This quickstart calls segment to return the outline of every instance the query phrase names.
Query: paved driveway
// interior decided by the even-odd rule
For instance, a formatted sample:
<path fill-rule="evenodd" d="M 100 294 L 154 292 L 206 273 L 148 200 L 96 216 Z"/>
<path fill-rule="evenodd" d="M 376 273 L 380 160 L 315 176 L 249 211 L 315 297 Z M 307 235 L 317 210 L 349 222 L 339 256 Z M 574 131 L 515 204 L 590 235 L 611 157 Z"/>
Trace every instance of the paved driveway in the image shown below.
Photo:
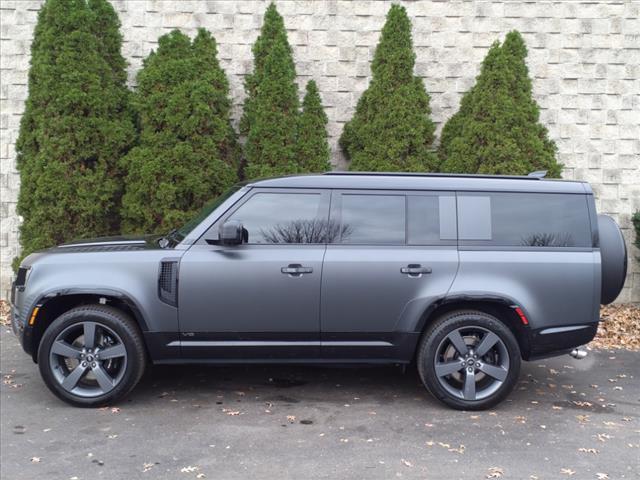
<path fill-rule="evenodd" d="M 640 354 L 628 352 L 593 352 L 581 362 L 566 357 L 524 364 L 520 383 L 508 402 L 493 411 L 475 413 L 450 411 L 432 399 L 419 384 L 415 370 L 390 367 L 363 368 L 241 367 L 222 368 L 154 367 L 128 399 L 114 408 L 91 410 L 70 408 L 51 395 L 40 380 L 36 366 L 25 356 L 5 326 L 0 334 L 2 383 L 1 390 L 1 476 L 2 480 L 39 479 L 221 479 L 390 479 L 398 477 L 428 479 L 563 479 L 638 479 L 640 468 Z"/>

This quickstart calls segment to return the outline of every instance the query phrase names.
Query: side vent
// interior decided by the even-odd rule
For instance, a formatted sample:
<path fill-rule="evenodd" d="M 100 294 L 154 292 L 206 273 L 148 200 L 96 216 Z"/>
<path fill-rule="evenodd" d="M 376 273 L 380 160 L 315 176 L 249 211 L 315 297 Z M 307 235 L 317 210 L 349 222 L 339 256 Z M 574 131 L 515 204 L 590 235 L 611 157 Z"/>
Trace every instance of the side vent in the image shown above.
<path fill-rule="evenodd" d="M 164 260 L 161 262 L 158 281 L 158 292 L 160 300 L 172 306 L 177 306 L 178 302 L 177 290 L 178 276 L 178 260 Z"/>

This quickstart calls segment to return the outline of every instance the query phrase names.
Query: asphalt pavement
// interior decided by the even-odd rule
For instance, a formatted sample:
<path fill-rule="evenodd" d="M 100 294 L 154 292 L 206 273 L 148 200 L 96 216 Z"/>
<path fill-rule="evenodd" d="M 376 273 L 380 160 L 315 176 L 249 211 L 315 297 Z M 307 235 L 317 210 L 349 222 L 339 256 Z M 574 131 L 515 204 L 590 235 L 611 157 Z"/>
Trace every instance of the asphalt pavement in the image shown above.
<path fill-rule="evenodd" d="M 0 328 L 0 366 L 3 382 L 0 386 L 0 476 L 3 480 L 42 479 L 218 479 L 435 479 L 640 479 L 640 352 L 616 351 L 591 351 L 587 359 L 575 360 L 567 356 L 523 364 L 520 381 L 509 400 L 493 410 L 482 412 L 456 412 L 441 405 L 422 388 L 414 368 L 382 367 L 337 368 L 265 366 L 209 367 L 152 367 L 127 400 L 103 409 L 80 409 L 67 406 L 46 390 L 36 366 L 22 350 L 7 327 Z"/>

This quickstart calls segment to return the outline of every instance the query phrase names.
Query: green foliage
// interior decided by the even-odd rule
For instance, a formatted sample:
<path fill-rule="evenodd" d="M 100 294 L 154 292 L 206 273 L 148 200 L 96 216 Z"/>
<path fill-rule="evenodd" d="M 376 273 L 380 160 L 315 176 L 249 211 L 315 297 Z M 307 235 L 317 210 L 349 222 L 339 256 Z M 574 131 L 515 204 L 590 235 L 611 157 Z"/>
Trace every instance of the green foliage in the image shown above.
<path fill-rule="evenodd" d="M 297 87 L 295 81 L 295 72 L 292 58 L 284 41 L 275 42 L 265 60 L 263 76 L 253 100 L 254 111 L 245 146 L 246 163 L 244 172 L 247 179 L 295 173 L 300 171 L 296 156 L 296 140 L 299 112 L 299 103 Z"/>
<path fill-rule="evenodd" d="M 204 203 L 218 195 L 237 181 L 238 147 L 230 121 L 231 106 L 228 81 L 217 60 L 217 47 L 214 39 L 205 29 L 200 29 L 194 41 L 177 30 L 160 37 L 158 49 L 149 55 L 137 77 L 138 87 L 134 96 L 134 105 L 138 113 L 141 131 L 139 144 L 122 161 L 122 166 L 127 172 L 122 212 L 123 229 L 128 232 L 142 232 L 165 231 L 179 227 L 200 210 Z"/>
<path fill-rule="evenodd" d="M 311 149 L 322 149 L 321 143 L 304 135 L 298 140 L 300 121 L 310 124 L 326 123 L 325 117 L 317 110 L 322 108 L 317 98 L 318 107 L 311 106 L 309 113 L 301 119 L 295 69 L 291 48 L 288 42 L 282 18 L 278 13 L 274 5 L 270 4 L 266 12 L 261 34 L 254 45 L 254 72 L 248 76 L 245 85 L 247 96 L 241 121 L 241 132 L 246 134 L 244 177 L 249 178 L 257 178 L 302 172 L 321 167 L 318 158 L 323 152 L 314 153 Z M 309 159 L 298 157 L 306 152 L 313 153 L 314 157 Z M 314 142 L 319 144 L 313 147 Z"/>
<path fill-rule="evenodd" d="M 306 92 L 302 106 L 303 109 L 299 120 L 297 144 L 298 150 L 297 157 L 302 171 L 314 173 L 327 171 L 331 169 L 330 160 L 330 149 L 328 144 L 326 127 L 328 121 L 326 113 L 324 111 L 318 89 L 315 81 L 311 80 L 306 84 Z"/>
<path fill-rule="evenodd" d="M 16 145 L 18 169 L 22 178 L 17 210 L 24 220 L 20 230 L 23 257 L 36 250 L 64 242 L 80 236 L 92 236 L 113 233 L 118 229 L 118 212 L 121 190 L 121 176 L 116 162 L 129 148 L 135 137 L 134 123 L 127 107 L 128 93 L 125 83 L 125 61 L 120 53 L 121 39 L 117 15 L 107 0 L 47 0 L 40 11 L 31 49 L 31 67 L 29 73 L 29 93 Z"/>
<path fill-rule="evenodd" d="M 555 160 L 556 148 L 555 143 L 549 139 L 547 130 L 539 121 L 539 108 L 532 96 L 532 86 L 525 61 L 527 50 L 523 39 L 517 31 L 512 31 L 507 36 L 502 46 L 497 42 L 493 44 L 483 63 L 475 85 L 463 96 L 459 111 L 448 121 L 443 130 L 438 154 L 441 162 L 440 170 L 444 172 L 494 174 L 508 174 L 525 175 L 536 170 L 548 170 L 548 177 L 560 177 L 562 165 Z"/>
<path fill-rule="evenodd" d="M 283 18 L 278 12 L 274 3 L 271 3 L 266 10 L 260 34 L 252 47 L 252 51 L 254 56 L 253 67 L 253 72 L 245 76 L 245 87 L 246 97 L 243 110 L 243 114 L 240 123 L 240 132 L 244 135 L 249 135 L 249 130 L 254 118 L 256 109 L 254 105 L 258 87 L 264 77 L 266 59 L 273 46 L 276 42 L 283 43 L 287 55 L 292 58 L 292 51 L 287 39 L 287 35 Z"/>
<path fill-rule="evenodd" d="M 404 7 L 392 5 L 382 32 L 381 39 L 376 49 L 372 66 L 372 81 L 358 102 L 354 116 L 345 126 L 339 142 L 351 164 L 351 170 L 372 171 L 435 171 L 437 160 L 431 150 L 435 127 L 429 116 L 431 112 L 429 104 L 430 100 L 421 78 L 414 76 L 413 71 L 415 60 L 411 35 L 411 24 Z"/>

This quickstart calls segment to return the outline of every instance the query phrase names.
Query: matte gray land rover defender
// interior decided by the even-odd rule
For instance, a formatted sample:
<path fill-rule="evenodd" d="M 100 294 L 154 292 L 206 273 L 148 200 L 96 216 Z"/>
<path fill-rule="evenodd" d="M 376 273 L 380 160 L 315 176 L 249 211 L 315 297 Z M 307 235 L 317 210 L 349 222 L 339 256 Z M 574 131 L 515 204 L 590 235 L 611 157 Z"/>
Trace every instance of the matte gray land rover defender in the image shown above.
<path fill-rule="evenodd" d="M 12 293 L 12 324 L 26 352 L 37 362 L 46 385 L 60 398 L 76 406 L 101 406 L 118 400 L 133 390 L 147 364 L 188 363 L 408 364 L 415 361 L 422 382 L 435 397 L 455 409 L 486 409 L 505 399 L 517 381 L 521 361 L 569 353 L 577 356 L 596 333 L 600 305 L 612 302 L 620 292 L 626 275 L 626 248 L 620 231 L 612 218 L 597 215 L 592 191 L 588 183 L 521 177 L 409 174 L 360 174 L 336 173 L 268 179 L 239 185 L 205 207 L 193 221 L 165 235 L 136 238 L 105 238 L 69 243 L 27 256 L 18 270 Z"/>

